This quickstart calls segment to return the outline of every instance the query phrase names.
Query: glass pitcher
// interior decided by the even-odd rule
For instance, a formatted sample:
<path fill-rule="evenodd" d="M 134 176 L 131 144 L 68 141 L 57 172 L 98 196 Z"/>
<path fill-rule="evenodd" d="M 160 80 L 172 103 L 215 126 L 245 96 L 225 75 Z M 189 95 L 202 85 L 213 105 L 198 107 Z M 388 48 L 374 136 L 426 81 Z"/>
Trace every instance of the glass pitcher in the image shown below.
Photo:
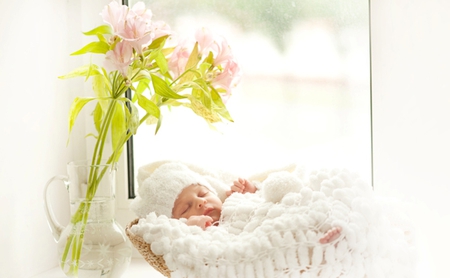
<path fill-rule="evenodd" d="M 116 164 L 91 165 L 86 161 L 71 162 L 67 166 L 68 176 L 60 175 L 53 177 L 47 182 L 44 191 L 45 210 L 50 228 L 56 242 L 60 261 L 60 267 L 68 277 L 120 277 L 130 264 L 132 252 L 132 246 L 123 229 L 115 220 L 115 184 Z M 56 181 L 61 181 L 66 187 L 69 193 L 71 220 L 67 226 L 63 227 L 57 220 L 48 199 L 50 185 Z"/>

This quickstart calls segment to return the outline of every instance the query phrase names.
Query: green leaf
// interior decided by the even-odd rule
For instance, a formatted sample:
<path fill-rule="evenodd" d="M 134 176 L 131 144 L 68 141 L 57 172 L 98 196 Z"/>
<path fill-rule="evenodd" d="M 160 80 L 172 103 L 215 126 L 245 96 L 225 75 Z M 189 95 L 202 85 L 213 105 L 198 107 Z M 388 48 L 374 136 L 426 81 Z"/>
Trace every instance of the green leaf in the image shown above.
<path fill-rule="evenodd" d="M 222 99 L 218 92 L 212 87 L 211 88 L 211 92 L 210 90 L 212 100 L 217 107 L 217 109 L 215 109 L 221 116 L 231 122 L 235 122 L 234 121 L 229 113 L 229 112 L 226 107 L 222 100 Z"/>
<path fill-rule="evenodd" d="M 211 109 L 211 98 L 210 96 L 206 94 L 206 92 L 200 89 L 193 89 L 192 91 L 194 96 L 196 96 L 207 109 Z"/>
<path fill-rule="evenodd" d="M 198 42 L 196 42 L 191 53 L 186 65 L 186 69 L 194 68 L 198 63 L 200 59 L 198 51 Z"/>
<path fill-rule="evenodd" d="M 176 99 L 182 99 L 187 97 L 183 96 L 182 96 L 174 92 L 163 79 L 153 74 L 151 74 L 152 81 L 154 90 L 157 94 L 167 98 Z"/>
<path fill-rule="evenodd" d="M 93 64 L 89 64 L 91 65 L 86 65 L 79 67 L 65 75 L 57 77 L 61 79 L 66 79 L 76 77 L 84 76 L 88 77 L 89 76 L 93 76 L 101 74 L 97 65 Z"/>
<path fill-rule="evenodd" d="M 150 63 L 154 60 L 158 58 L 156 57 L 162 55 L 165 60 L 165 56 L 166 56 L 173 52 L 174 48 L 163 49 L 164 44 L 167 37 L 168 36 L 164 36 L 164 37 L 159 38 L 152 42 L 152 43 L 148 48 L 143 54 L 146 58 L 147 56 Z"/>
<path fill-rule="evenodd" d="M 137 108 L 134 104 L 134 103 L 128 100 L 127 103 L 127 109 L 125 109 L 126 113 L 127 121 L 127 125 L 128 131 L 134 135 L 135 135 L 139 126 L 139 113 Z"/>
<path fill-rule="evenodd" d="M 212 65 L 214 62 L 214 57 L 212 52 L 210 51 L 207 57 L 206 59 L 205 57 L 204 63 L 206 63 Z"/>
<path fill-rule="evenodd" d="M 111 93 L 108 89 L 106 82 L 106 80 L 103 75 L 97 75 L 93 77 L 92 84 L 92 88 L 96 96 L 99 100 L 99 104 L 100 104 L 103 111 L 107 111 L 109 104 L 110 99 L 108 98 L 111 98 Z"/>
<path fill-rule="evenodd" d="M 164 36 L 163 36 L 156 39 L 152 41 L 152 42 L 148 47 L 148 49 L 153 49 L 162 48 L 160 47 L 164 46 L 165 42 L 168 37 L 168 35 Z"/>
<path fill-rule="evenodd" d="M 164 47 L 165 37 L 163 41 L 161 41 L 158 39 L 151 44 L 148 48 L 148 49 L 150 49 L 143 53 L 145 57 L 148 57 L 150 62 L 154 60 L 157 56 L 162 55 L 164 56 L 163 50 L 164 52 L 163 45 Z"/>
<path fill-rule="evenodd" d="M 147 84 L 150 83 L 150 79 L 151 79 L 150 73 L 146 70 L 140 70 L 137 72 L 133 72 L 133 76 L 132 80 L 133 84 L 135 82 L 145 81 Z"/>
<path fill-rule="evenodd" d="M 144 109 L 147 113 L 154 117 L 159 119 L 160 117 L 160 110 L 158 106 L 155 103 L 148 99 L 144 96 L 140 94 L 136 94 L 138 101 L 139 106 Z"/>
<path fill-rule="evenodd" d="M 105 54 L 106 52 L 110 50 L 110 45 L 102 41 L 98 41 L 96 42 L 92 42 L 88 44 L 79 50 L 72 53 L 69 55 L 79 55 L 89 53 Z"/>
<path fill-rule="evenodd" d="M 106 82 L 107 81 L 104 77 L 103 75 L 95 75 L 92 82 L 92 87 L 94 91 L 97 98 L 106 98 L 111 97 L 111 93 L 108 89 Z"/>
<path fill-rule="evenodd" d="M 98 102 L 93 112 L 93 118 L 95 127 L 98 133 L 100 133 L 100 127 L 102 122 L 103 116 L 103 110 L 101 105 L 100 102 Z"/>
<path fill-rule="evenodd" d="M 201 101 L 195 98 L 191 97 L 190 100 L 190 105 L 185 105 L 188 107 L 196 114 L 200 116 L 208 122 L 211 123 L 221 122 L 221 119 L 219 116 L 214 110 L 206 108 Z"/>
<path fill-rule="evenodd" d="M 160 128 L 162 123 L 162 117 L 163 116 L 159 117 L 155 130 L 155 135 L 156 135 Z"/>
<path fill-rule="evenodd" d="M 137 94 L 142 94 L 144 91 L 149 90 L 150 90 L 150 80 L 141 80 L 138 84 L 138 85 L 135 89 L 135 90 Z"/>
<path fill-rule="evenodd" d="M 166 57 L 159 51 L 158 50 L 158 55 L 156 55 L 155 60 L 162 74 L 166 74 L 164 73 L 168 72 L 168 65 Z"/>
<path fill-rule="evenodd" d="M 113 29 L 108 25 L 101 25 L 89 31 L 85 32 L 83 32 L 83 34 L 88 36 L 102 34 L 113 34 Z"/>
<path fill-rule="evenodd" d="M 188 59 L 187 63 L 185 67 L 185 72 L 190 70 L 196 67 L 196 66 L 200 60 L 200 58 L 198 52 L 198 42 L 196 42 L 190 55 Z M 195 76 L 194 73 L 190 72 L 188 72 L 180 79 L 180 83 L 183 83 L 187 81 L 193 80 Z"/>
<path fill-rule="evenodd" d="M 108 43 L 108 40 L 101 34 L 97 34 L 97 38 L 100 39 L 98 40 L 106 43 Z M 113 47 L 110 47 L 111 50 Z"/>
<path fill-rule="evenodd" d="M 162 54 L 167 57 L 169 55 L 175 50 L 175 47 L 169 47 L 171 48 L 167 48 L 161 49 Z"/>
<path fill-rule="evenodd" d="M 209 92 L 210 88 L 206 80 L 202 79 L 196 79 L 191 86 L 194 88 L 196 88 L 204 90 L 205 92 Z M 208 94 L 209 96 L 209 93 Z"/>
<path fill-rule="evenodd" d="M 72 103 L 69 113 L 69 134 L 71 132 L 76 119 L 79 113 L 86 104 L 95 99 L 95 98 L 90 97 L 86 97 L 80 98 L 81 97 L 76 97 Z"/>
<path fill-rule="evenodd" d="M 206 62 L 202 63 L 199 67 L 199 72 L 201 72 L 204 77 L 208 71 L 211 67 L 212 64 L 211 63 L 207 63 Z M 203 78 L 202 80 L 204 80 Z"/>

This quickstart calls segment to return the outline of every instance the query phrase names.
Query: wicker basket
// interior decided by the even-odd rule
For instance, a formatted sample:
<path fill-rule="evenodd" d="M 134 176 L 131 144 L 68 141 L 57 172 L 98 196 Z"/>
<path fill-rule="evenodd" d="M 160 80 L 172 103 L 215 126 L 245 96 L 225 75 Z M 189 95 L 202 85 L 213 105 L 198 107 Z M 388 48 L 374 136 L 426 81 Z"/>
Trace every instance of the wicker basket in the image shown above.
<path fill-rule="evenodd" d="M 155 255 L 151 250 L 150 244 L 146 243 L 143 238 L 132 233 L 130 229 L 134 225 L 138 223 L 139 219 L 135 219 L 135 220 L 128 224 L 125 230 L 127 235 L 135 247 L 148 263 L 154 268 L 166 277 L 170 277 L 171 272 L 167 267 L 164 260 L 163 256 L 159 255 Z"/>

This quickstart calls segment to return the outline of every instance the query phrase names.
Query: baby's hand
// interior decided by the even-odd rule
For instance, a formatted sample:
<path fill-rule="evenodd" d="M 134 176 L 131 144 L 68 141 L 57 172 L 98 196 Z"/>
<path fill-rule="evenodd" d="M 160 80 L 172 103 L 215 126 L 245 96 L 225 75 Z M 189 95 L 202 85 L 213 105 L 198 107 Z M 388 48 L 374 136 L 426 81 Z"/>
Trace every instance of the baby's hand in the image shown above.
<path fill-rule="evenodd" d="M 189 217 L 189 218 L 186 223 L 188 225 L 193 226 L 193 225 L 201 227 L 204 230 L 208 227 L 212 225 L 213 221 L 213 220 L 210 216 L 204 215 L 196 215 Z"/>
<path fill-rule="evenodd" d="M 234 181 L 232 186 L 231 186 L 229 191 L 226 192 L 227 196 L 229 196 L 233 193 L 235 192 L 242 193 L 255 193 L 257 189 L 256 190 L 256 186 L 255 186 L 247 180 L 242 178 L 237 179 L 239 180 Z"/>

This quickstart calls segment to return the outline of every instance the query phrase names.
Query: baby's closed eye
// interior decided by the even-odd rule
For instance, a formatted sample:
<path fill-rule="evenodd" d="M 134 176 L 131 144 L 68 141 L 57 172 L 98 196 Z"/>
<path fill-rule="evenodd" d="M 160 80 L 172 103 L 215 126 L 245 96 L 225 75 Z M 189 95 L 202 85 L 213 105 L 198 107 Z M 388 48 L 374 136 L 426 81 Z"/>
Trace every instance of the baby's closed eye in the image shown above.
<path fill-rule="evenodd" d="M 200 197 L 204 197 L 210 192 L 208 191 L 202 191 L 197 195 Z"/>

